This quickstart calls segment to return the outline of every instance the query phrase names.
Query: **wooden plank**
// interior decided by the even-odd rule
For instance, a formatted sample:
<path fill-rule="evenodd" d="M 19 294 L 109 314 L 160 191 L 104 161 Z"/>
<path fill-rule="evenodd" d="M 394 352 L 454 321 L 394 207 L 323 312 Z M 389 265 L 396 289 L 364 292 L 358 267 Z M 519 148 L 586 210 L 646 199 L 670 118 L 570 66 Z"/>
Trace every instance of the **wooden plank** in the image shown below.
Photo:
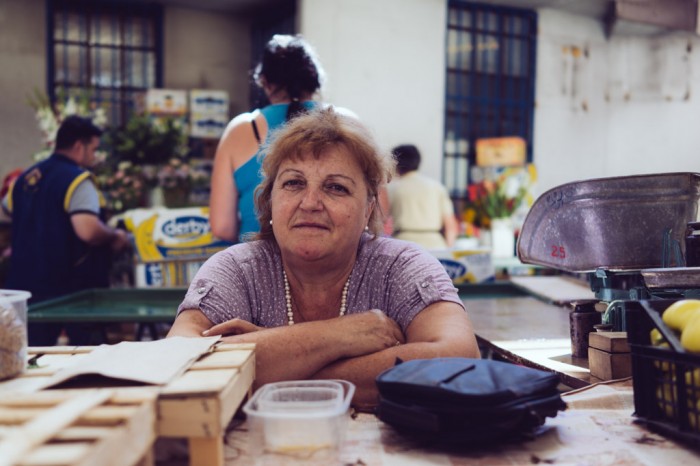
<path fill-rule="evenodd" d="M 168 437 L 213 437 L 222 435 L 221 419 L 221 402 L 216 394 L 207 396 L 159 399 L 158 404 L 158 417 L 157 432 L 159 436 Z"/>
<path fill-rule="evenodd" d="M 224 391 L 221 396 L 221 420 L 222 432 L 226 427 L 246 396 L 252 388 L 253 383 L 255 376 L 255 355 L 251 353 L 246 363 L 241 367 L 238 375 Z"/>
<path fill-rule="evenodd" d="M 630 353 L 630 348 L 627 339 L 627 332 L 593 332 L 589 334 L 589 346 L 595 348 L 611 353 Z"/>
<path fill-rule="evenodd" d="M 161 395 L 166 397 L 171 396 L 198 395 L 216 393 L 222 390 L 233 376 L 238 373 L 238 369 L 219 369 L 221 370 L 191 371 L 185 373 L 177 379 L 165 386 L 161 392 Z"/>
<path fill-rule="evenodd" d="M 45 445 L 38 449 L 26 455 L 22 460 L 22 466 L 71 465 L 81 464 L 85 458 L 89 456 L 89 452 L 92 447 L 92 442 L 72 442 L 70 443 Z"/>
<path fill-rule="evenodd" d="M 252 350 L 234 351 L 228 351 L 218 351 L 211 353 L 205 355 L 197 361 L 191 366 L 190 370 L 205 370 L 214 369 L 237 368 L 242 367 L 254 352 Z"/>
<path fill-rule="evenodd" d="M 602 380 L 610 380 L 624 378 L 628 377 L 632 375 L 631 362 L 631 353 L 613 353 L 607 352 L 594 348 L 589 348 L 588 357 L 591 375 Z"/>
<path fill-rule="evenodd" d="M 224 464 L 223 438 L 198 438 L 189 438 L 190 462 L 190 466 L 199 466 L 222 465 Z"/>
<path fill-rule="evenodd" d="M 50 439 L 23 455 L 21 461 L 23 465 L 42 465 L 91 466 L 97 464 L 104 464 L 109 457 L 109 464 L 115 466 L 132 466 L 144 458 L 149 459 L 148 453 L 155 438 L 155 402 L 158 392 L 156 388 L 129 388 L 110 390 L 113 396 L 103 404 L 98 405 L 86 411 L 68 426 L 55 433 Z M 42 417 L 41 413 L 51 412 L 68 400 L 83 398 L 87 394 L 98 390 L 71 389 L 43 391 L 31 395 L 9 394 L 5 397 L 0 397 L 0 409 L 31 422 Z M 23 431 L 24 427 L 10 427 L 2 431 L 6 436 L 13 435 Z M 0 418 L 0 426 L 7 425 Z"/>
<path fill-rule="evenodd" d="M 38 416 L 14 432 L 4 438 L 0 445 L 0 466 L 11 465 L 15 463 L 26 453 L 36 446 L 46 441 L 62 429 L 73 422 L 87 410 L 108 400 L 111 395 L 109 390 L 91 391 L 80 397 L 76 397 L 66 401 Z"/>

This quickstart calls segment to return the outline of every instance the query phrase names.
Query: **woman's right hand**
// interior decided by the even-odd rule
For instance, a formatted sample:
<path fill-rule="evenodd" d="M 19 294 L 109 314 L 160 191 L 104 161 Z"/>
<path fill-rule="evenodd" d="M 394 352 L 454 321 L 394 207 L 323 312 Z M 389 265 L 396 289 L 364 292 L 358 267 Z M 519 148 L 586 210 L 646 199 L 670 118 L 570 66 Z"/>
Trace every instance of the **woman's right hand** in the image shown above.
<path fill-rule="evenodd" d="M 343 351 L 343 357 L 355 357 L 373 353 L 404 343 L 405 337 L 398 324 L 379 309 L 373 309 L 366 312 L 344 316 L 337 319 L 336 323 L 340 326 L 339 330 Z"/>

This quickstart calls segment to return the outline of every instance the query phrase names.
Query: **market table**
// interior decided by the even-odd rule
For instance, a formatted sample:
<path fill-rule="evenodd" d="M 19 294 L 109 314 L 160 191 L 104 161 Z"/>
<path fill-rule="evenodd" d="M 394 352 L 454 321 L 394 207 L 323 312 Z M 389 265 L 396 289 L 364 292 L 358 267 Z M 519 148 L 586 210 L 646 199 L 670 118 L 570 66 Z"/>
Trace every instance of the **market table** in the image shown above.
<path fill-rule="evenodd" d="M 229 344 L 219 343 L 209 352 L 200 357 L 183 373 L 164 386 L 137 386 L 140 391 L 152 389 L 156 398 L 152 420 L 139 435 L 151 440 L 156 436 L 188 439 L 190 465 L 214 466 L 223 464 L 223 435 L 228 424 L 245 397 L 251 392 L 255 373 L 254 344 Z M 62 368 L 80 363 L 80 359 L 92 351 L 95 347 L 52 346 L 54 347 L 29 347 L 30 368 L 20 376 L 0 383 L 0 400 L 23 396 L 39 400 L 62 390 L 42 389 L 44 382 Z M 124 389 L 120 380 L 100 379 L 81 389 L 86 395 L 97 387 L 107 389 L 115 388 Z M 119 447 L 126 448 L 136 441 L 121 435 L 123 440 Z M 2 414 L 2 403 L 0 403 L 0 435 L 4 426 Z M 70 461 L 65 464 L 97 464 Z M 134 464 L 129 462 L 118 462 L 114 464 Z M 139 458 L 129 454 L 128 459 Z"/>
<path fill-rule="evenodd" d="M 463 285 L 459 286 L 459 292 L 471 319 L 480 346 L 487 354 L 518 364 L 554 372 L 558 374 L 562 383 L 572 388 L 579 388 L 600 381 L 590 375 L 587 358 L 572 358 L 571 351 L 569 314 L 571 309 L 563 305 L 545 301 L 541 295 L 536 297 L 532 296 L 528 290 L 511 282 L 505 281 L 487 284 Z M 543 277 L 552 286 L 556 286 L 551 277 Z"/>
<path fill-rule="evenodd" d="M 500 442 L 495 445 L 448 451 L 436 448 L 427 442 L 422 444 L 409 440 L 371 414 L 357 414 L 349 421 L 347 434 L 340 453 L 340 464 L 381 466 L 414 465 L 464 466 L 471 465 L 556 464 L 619 465 L 626 464 L 655 466 L 661 464 L 698 464 L 700 453 L 650 431 L 635 423 L 632 413 L 634 407 L 631 384 L 629 380 L 610 385 L 602 384 L 563 395 L 569 410 L 560 413 L 554 418 L 548 418 L 533 440 L 516 443 Z M 225 457 L 227 465 L 246 466 L 257 464 L 250 454 L 248 425 L 243 421 L 226 435 Z M 307 466 L 318 464 L 308 457 L 302 461 L 276 456 L 275 462 L 261 463 L 282 466 L 303 464 Z"/>
<path fill-rule="evenodd" d="M 172 323 L 176 315 L 177 307 L 185 296 L 186 288 L 130 288 L 126 289 L 90 289 L 34 304 L 30 304 L 28 311 L 28 321 L 34 323 L 93 323 L 103 332 L 106 325 L 121 323 L 134 323 L 139 325 L 136 338 L 139 341 L 147 329 L 152 339 L 156 339 L 159 335 L 154 324 L 161 323 Z"/>

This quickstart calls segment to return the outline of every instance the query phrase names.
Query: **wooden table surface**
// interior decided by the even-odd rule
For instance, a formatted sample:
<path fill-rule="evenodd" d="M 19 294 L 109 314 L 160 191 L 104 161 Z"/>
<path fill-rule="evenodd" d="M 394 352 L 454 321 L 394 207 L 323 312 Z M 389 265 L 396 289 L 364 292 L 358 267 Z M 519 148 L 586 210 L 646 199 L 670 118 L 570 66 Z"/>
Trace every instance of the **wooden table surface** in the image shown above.
<path fill-rule="evenodd" d="M 461 295 L 473 324 L 480 346 L 511 362 L 545 370 L 555 371 L 560 377 L 562 383 L 573 388 L 583 387 L 600 380 L 590 377 L 587 359 L 572 358 L 571 353 L 569 316 L 570 308 L 545 302 L 541 299 L 526 295 L 511 297 L 491 297 L 483 299 L 477 296 L 472 297 L 462 291 Z"/>
<path fill-rule="evenodd" d="M 418 442 L 407 438 L 371 414 L 358 414 L 348 421 L 347 433 L 341 447 L 338 464 L 360 466 L 449 466 L 546 464 L 619 465 L 700 464 L 700 453 L 654 433 L 634 422 L 632 389 L 629 380 L 616 385 L 597 385 L 578 393 L 572 392 L 563 396 L 569 408 L 554 418 L 547 418 L 532 440 L 517 442 L 499 442 L 490 446 L 476 446 L 452 450 L 440 449 L 428 442 Z M 226 436 L 226 465 L 237 466 L 268 465 L 281 466 L 302 465 L 306 466 L 327 465 L 327 461 L 315 461 L 311 458 L 298 459 L 291 455 L 273 455 L 269 453 L 254 458 L 250 452 L 250 426 L 245 422 L 234 427 Z"/>

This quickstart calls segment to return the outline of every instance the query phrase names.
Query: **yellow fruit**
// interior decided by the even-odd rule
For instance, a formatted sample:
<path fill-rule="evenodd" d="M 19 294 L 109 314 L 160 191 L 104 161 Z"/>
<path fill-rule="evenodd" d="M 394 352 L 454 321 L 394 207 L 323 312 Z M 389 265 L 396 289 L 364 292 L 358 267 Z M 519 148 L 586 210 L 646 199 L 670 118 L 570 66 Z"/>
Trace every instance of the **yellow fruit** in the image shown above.
<path fill-rule="evenodd" d="M 686 384 L 690 391 L 694 387 L 700 391 L 700 369 L 696 369 L 691 372 L 686 372 L 685 376 Z M 700 404 L 700 397 L 699 402 Z"/>
<path fill-rule="evenodd" d="M 700 352 L 700 313 L 696 313 L 686 323 L 682 330 L 681 339 L 681 345 L 687 350 L 693 352 Z"/>
<path fill-rule="evenodd" d="M 665 342 L 664 338 L 658 329 L 655 328 L 651 330 L 650 334 L 650 338 L 652 345 L 657 346 L 658 346 Z"/>
<path fill-rule="evenodd" d="M 692 318 L 694 316 L 700 314 L 700 300 L 692 299 L 686 299 L 674 302 L 666 309 L 662 316 L 664 322 L 670 329 L 682 331 Z"/>
<path fill-rule="evenodd" d="M 676 397 L 676 391 L 675 386 L 665 383 L 656 388 L 656 394 L 657 402 L 659 407 L 665 414 L 669 418 L 673 418 L 675 401 Z"/>

